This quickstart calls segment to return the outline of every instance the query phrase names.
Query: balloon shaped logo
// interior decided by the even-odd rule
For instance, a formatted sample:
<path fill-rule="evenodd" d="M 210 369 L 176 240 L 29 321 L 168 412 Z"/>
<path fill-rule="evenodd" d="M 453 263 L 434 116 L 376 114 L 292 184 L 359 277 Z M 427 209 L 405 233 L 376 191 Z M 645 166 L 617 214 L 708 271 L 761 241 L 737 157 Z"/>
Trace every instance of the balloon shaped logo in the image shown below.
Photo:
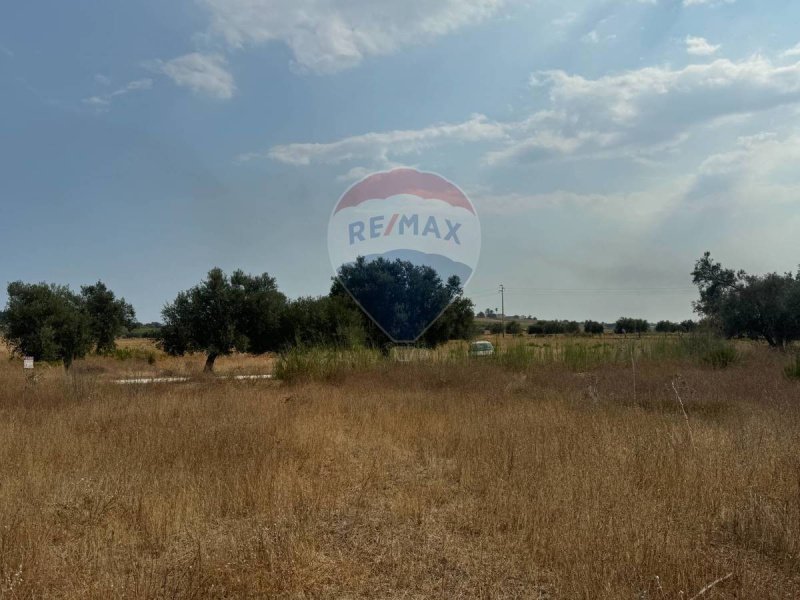
<path fill-rule="evenodd" d="M 329 224 L 328 238 L 329 256 L 338 280 L 369 317 L 395 342 L 415 342 L 441 316 L 473 276 L 480 255 L 481 227 L 474 206 L 462 190 L 440 175 L 402 168 L 373 174 L 352 186 L 340 199 L 333 211 Z"/>

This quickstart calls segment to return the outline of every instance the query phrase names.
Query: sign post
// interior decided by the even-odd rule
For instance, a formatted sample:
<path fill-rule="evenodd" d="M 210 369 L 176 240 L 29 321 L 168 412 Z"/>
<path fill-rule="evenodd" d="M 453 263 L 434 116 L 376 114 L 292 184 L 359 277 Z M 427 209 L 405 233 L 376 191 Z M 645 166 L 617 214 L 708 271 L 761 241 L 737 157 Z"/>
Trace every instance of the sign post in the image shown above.
<path fill-rule="evenodd" d="M 34 369 L 35 362 L 33 357 L 25 356 L 23 359 L 23 369 L 27 377 L 28 383 L 32 384 L 36 384 L 36 375 Z"/>

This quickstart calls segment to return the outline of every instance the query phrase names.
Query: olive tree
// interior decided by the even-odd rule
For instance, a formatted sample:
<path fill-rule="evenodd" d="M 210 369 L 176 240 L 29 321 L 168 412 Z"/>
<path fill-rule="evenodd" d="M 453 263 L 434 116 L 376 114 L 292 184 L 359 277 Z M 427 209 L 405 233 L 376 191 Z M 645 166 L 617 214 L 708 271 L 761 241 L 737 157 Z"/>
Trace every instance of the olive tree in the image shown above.
<path fill-rule="evenodd" d="M 95 284 L 81 287 L 81 292 L 84 308 L 88 316 L 91 335 L 97 353 L 101 354 L 113 352 L 116 346 L 115 341 L 117 337 L 126 331 L 133 328 L 135 324 L 135 312 L 132 306 L 126 302 L 124 298 L 117 299 L 113 291 L 109 290 L 105 284 L 99 281 Z"/>
<path fill-rule="evenodd" d="M 696 262 L 692 280 L 699 288 L 700 300 L 695 303 L 695 310 L 713 323 L 728 337 L 743 337 L 765 340 L 770 346 L 785 349 L 794 341 L 800 340 L 800 270 L 797 274 L 787 273 L 783 274 L 749 275 L 743 271 L 733 272 L 712 259 L 708 252 Z"/>
<path fill-rule="evenodd" d="M 7 289 L 8 299 L 4 320 L 5 337 L 15 353 L 30 356 L 43 361 L 61 361 L 66 369 L 70 368 L 75 359 L 85 356 L 92 346 L 90 319 L 84 307 L 83 299 L 65 286 L 44 283 L 28 284 L 19 281 L 9 284 Z"/>
<path fill-rule="evenodd" d="M 165 306 L 162 312 L 164 323 L 159 344 L 169 354 L 182 355 L 188 352 L 202 352 L 206 354 L 205 372 L 212 372 L 217 358 L 238 351 L 258 354 L 278 348 L 280 343 L 280 319 L 286 303 L 286 297 L 278 290 L 275 280 L 267 274 L 255 276 L 237 270 L 229 279 L 220 268 L 213 268 L 208 274 L 205 280 L 189 290 L 179 293 L 175 300 Z"/>

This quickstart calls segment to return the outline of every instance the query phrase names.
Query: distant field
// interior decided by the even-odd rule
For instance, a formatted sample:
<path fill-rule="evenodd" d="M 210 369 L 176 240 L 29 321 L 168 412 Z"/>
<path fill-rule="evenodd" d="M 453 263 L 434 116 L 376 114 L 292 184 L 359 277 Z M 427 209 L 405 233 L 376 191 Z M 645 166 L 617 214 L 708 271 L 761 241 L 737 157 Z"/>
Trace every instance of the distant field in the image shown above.
<path fill-rule="evenodd" d="M 40 367 L 37 384 L 27 382 L 18 362 L 0 356 L 0 598 L 214 598 L 273 597 L 392 598 L 689 599 L 718 578 L 733 574 L 700 597 L 704 599 L 797 599 L 800 594 L 800 386 L 782 375 L 786 358 L 757 345 L 740 345 L 738 361 L 720 370 L 654 336 L 643 341 L 611 338 L 506 339 L 506 349 L 497 359 L 466 359 L 466 345 L 456 345 L 403 362 L 368 359 L 319 354 L 321 376 L 296 377 L 296 383 L 198 380 L 188 384 L 120 387 L 109 380 L 125 374 L 201 373 L 204 357 L 169 358 L 141 339 L 121 342 L 124 360 L 94 357 L 78 363 L 68 379 L 59 367 Z M 218 360 L 219 373 L 271 372 L 276 358 L 239 356 Z"/>
<path fill-rule="evenodd" d="M 158 349 L 153 340 L 143 339 L 122 339 L 117 341 L 117 357 L 102 357 L 90 356 L 85 359 L 76 361 L 72 371 L 78 376 L 93 376 L 108 380 L 129 377 L 174 376 L 198 376 L 202 374 L 206 358 L 201 355 L 191 355 L 183 357 L 170 357 Z M 221 375 L 237 375 L 271 373 L 274 367 L 275 355 L 258 356 L 244 355 L 235 355 L 231 357 L 221 357 L 216 361 L 215 371 Z M 38 365 L 37 372 L 39 378 L 45 380 L 62 378 L 63 368 L 57 364 L 52 365 Z M 0 360 L 6 359 L 9 369 L 21 369 L 22 361 L 8 362 L 9 353 L 7 348 L 0 344 Z"/>

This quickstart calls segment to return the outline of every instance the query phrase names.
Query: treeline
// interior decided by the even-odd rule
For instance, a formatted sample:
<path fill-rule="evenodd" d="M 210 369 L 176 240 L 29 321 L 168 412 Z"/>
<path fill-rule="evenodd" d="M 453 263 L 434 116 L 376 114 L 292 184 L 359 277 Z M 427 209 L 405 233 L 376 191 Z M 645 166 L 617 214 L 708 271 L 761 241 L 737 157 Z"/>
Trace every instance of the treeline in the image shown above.
<path fill-rule="evenodd" d="M 351 294 L 363 298 L 359 285 L 374 291 L 384 309 L 398 312 L 394 322 L 419 311 L 407 304 L 389 301 L 413 293 L 430 303 L 432 298 L 440 297 L 443 314 L 423 333 L 417 344 L 432 347 L 452 339 L 468 339 L 472 331 L 474 316 L 472 301 L 464 297 L 459 281 L 442 282 L 430 267 L 419 267 L 403 261 L 386 261 L 379 259 L 368 263 L 360 261 L 340 272 L 327 296 L 301 298 L 291 301 L 279 290 L 274 278 L 266 274 L 255 276 L 237 270 L 229 277 L 219 269 L 212 269 L 205 280 L 191 289 L 181 293 L 163 309 L 164 322 L 159 341 L 160 346 L 169 354 L 180 355 L 190 352 L 206 353 L 206 371 L 212 371 L 217 357 L 237 351 L 258 354 L 300 346 L 324 346 L 346 348 L 363 346 L 377 348 L 387 353 L 393 343 L 392 338 L 367 315 Z M 380 321 L 385 326 L 392 321 L 393 315 L 385 314 Z M 391 276 L 399 267 L 405 272 L 402 278 Z M 339 281 L 348 277 L 347 289 Z M 425 281 L 429 289 L 422 289 L 420 281 Z"/>
<path fill-rule="evenodd" d="M 526 330 L 517 320 L 513 319 L 504 324 L 500 322 L 490 322 L 486 328 L 491 334 L 503 334 L 518 335 L 526 331 L 530 335 L 575 335 L 580 334 L 599 335 L 605 333 L 606 325 L 600 322 L 588 320 L 583 323 L 567 320 L 539 321 L 529 325 Z M 690 320 L 677 323 L 669 321 L 659 321 L 653 328 L 647 320 L 625 317 L 618 319 L 610 328 L 615 334 L 642 333 L 653 331 L 664 333 L 692 333 L 698 329 L 700 323 Z"/>
<path fill-rule="evenodd" d="M 528 335 L 554 335 L 561 334 L 574 335 L 582 332 L 593 333 L 601 333 L 605 330 L 602 324 L 587 321 L 583 326 L 579 323 L 574 321 L 538 321 L 525 327 L 515 319 L 513 318 L 504 324 L 500 322 L 491 322 L 486 328 L 491 334 L 501 334 L 505 332 L 510 335 L 520 335 L 527 331 Z M 596 329 L 599 325 L 599 331 Z"/>
<path fill-rule="evenodd" d="M 529 325 L 527 329 L 528 334 L 532 335 L 543 334 L 547 335 L 562 334 L 577 334 L 581 332 L 581 327 L 580 323 L 573 321 L 540 321 L 534 324 Z"/>
<path fill-rule="evenodd" d="M 268 274 L 251 275 L 237 269 L 230 277 L 216 267 L 197 285 L 181 293 L 162 310 L 163 322 L 144 325 L 136 322 L 134 309 L 123 299 L 119 299 L 102 283 L 82 287 L 80 293 L 73 293 L 66 285 L 14 283 L 8 285 L 8 304 L 2 318 L 4 336 L 16 353 L 47 361 L 62 361 L 67 370 L 73 361 L 93 351 L 101 354 L 114 352 L 116 338 L 125 334 L 156 338 L 160 348 L 172 355 L 200 352 L 206 354 L 206 370 L 211 371 L 217 358 L 235 351 L 256 354 L 287 349 L 294 346 L 373 347 L 388 351 L 393 342 L 390 336 L 369 317 L 340 282 L 335 280 L 328 295 L 290 300 L 279 290 L 275 279 Z M 398 313 L 379 315 L 388 321 L 400 322 L 415 311 L 411 303 L 424 299 L 441 316 L 420 337 L 417 344 L 432 347 L 454 338 L 467 339 L 472 336 L 474 316 L 472 301 L 464 297 L 458 277 L 443 283 L 431 268 L 379 260 L 368 263 L 360 261 L 339 274 L 341 279 L 348 276 L 351 291 L 363 286 L 375 291 L 374 300 Z M 406 298 L 405 303 L 389 302 L 402 296 Z M 402 277 L 392 276 L 402 269 Z"/>
<path fill-rule="evenodd" d="M 161 336 L 162 323 L 158 322 L 141 323 L 137 321 L 132 324 L 131 328 L 124 332 L 121 337 L 128 339 L 157 339 Z"/>
<path fill-rule="evenodd" d="M 102 354 L 114 352 L 116 338 L 122 335 L 154 337 L 165 351 L 174 355 L 200 351 L 207 355 L 206 369 L 211 370 L 217 357 L 237 351 L 257 354 L 296 346 L 375 347 L 387 351 L 395 339 L 418 339 L 418 344 L 431 347 L 452 339 L 469 339 L 477 331 L 472 301 L 465 297 L 458 277 L 443 283 L 432 269 L 398 261 L 359 261 L 341 269 L 327 296 L 289 300 L 269 274 L 249 275 L 237 270 L 229 277 L 219 269 L 212 269 L 204 280 L 166 305 L 162 313 L 164 323 L 136 323 L 134 308 L 100 282 L 82 287 L 77 293 L 59 284 L 13 282 L 8 287 L 8 302 L 0 317 L 0 331 L 14 352 L 46 361 L 62 361 L 66 368 L 90 352 Z M 800 338 L 800 273 L 753 275 L 725 268 L 706 253 L 696 264 L 692 275 L 701 295 L 694 308 L 703 318 L 701 323 L 660 321 L 653 327 L 658 333 L 691 333 L 701 326 L 731 338 L 738 337 L 764 341 L 784 350 Z M 537 321 L 527 327 L 528 334 L 602 334 L 606 325 L 593 321 Z M 647 320 L 623 317 L 614 324 L 616 334 L 640 334 L 653 330 Z M 523 334 L 523 327 L 517 319 L 504 324 L 494 321 L 489 326 L 491 333 Z M 367 316 L 364 306 L 380 325 Z"/>
<path fill-rule="evenodd" d="M 668 321 L 659 321 L 655 326 L 655 331 L 661 333 L 691 333 L 696 331 L 700 325 L 696 322 L 692 320 L 686 320 L 679 323 Z"/>

